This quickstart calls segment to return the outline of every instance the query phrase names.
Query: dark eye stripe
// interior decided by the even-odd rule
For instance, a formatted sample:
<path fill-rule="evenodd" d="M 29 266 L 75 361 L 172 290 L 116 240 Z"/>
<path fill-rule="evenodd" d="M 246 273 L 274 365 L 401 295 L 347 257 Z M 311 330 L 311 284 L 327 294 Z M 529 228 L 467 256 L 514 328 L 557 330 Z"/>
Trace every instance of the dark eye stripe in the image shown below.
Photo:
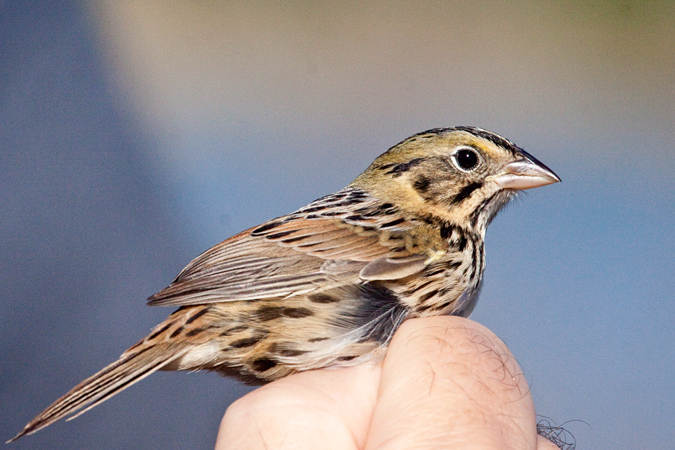
<path fill-rule="evenodd" d="M 484 185 L 480 182 L 474 182 L 462 188 L 459 193 L 452 198 L 450 202 L 452 204 L 458 204 L 469 198 L 474 191 L 481 188 Z"/>

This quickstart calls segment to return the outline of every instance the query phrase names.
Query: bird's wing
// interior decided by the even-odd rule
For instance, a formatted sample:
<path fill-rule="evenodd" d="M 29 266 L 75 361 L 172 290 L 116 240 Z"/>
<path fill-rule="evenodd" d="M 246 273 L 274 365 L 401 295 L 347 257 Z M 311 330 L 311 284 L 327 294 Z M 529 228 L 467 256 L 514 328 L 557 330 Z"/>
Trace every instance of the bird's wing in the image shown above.
<path fill-rule="evenodd" d="M 192 261 L 178 276 L 171 285 L 148 299 L 149 305 L 174 306 L 202 304 L 228 301 L 286 297 L 329 289 L 342 284 L 361 280 L 387 280 L 403 278 L 423 269 L 426 255 L 414 253 L 406 243 L 406 230 L 414 226 L 395 209 L 385 208 L 372 198 L 362 195 L 346 209 L 344 203 L 328 197 L 321 199 L 294 213 L 271 221 L 238 234 L 211 248 Z"/>

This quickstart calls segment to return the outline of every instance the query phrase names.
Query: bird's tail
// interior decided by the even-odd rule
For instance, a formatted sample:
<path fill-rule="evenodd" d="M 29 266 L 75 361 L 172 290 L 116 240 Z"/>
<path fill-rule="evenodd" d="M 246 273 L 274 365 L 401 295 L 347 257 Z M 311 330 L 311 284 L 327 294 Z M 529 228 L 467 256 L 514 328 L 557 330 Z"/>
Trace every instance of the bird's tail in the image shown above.
<path fill-rule="evenodd" d="M 24 429 L 6 443 L 14 441 L 25 435 L 31 434 L 70 414 L 77 412 L 70 420 L 80 415 L 168 364 L 185 355 L 190 346 L 173 345 L 169 344 L 149 344 L 142 341 L 122 354 L 119 360 L 109 365 L 97 373 L 81 382 L 67 393 L 56 401 L 26 425 Z"/>

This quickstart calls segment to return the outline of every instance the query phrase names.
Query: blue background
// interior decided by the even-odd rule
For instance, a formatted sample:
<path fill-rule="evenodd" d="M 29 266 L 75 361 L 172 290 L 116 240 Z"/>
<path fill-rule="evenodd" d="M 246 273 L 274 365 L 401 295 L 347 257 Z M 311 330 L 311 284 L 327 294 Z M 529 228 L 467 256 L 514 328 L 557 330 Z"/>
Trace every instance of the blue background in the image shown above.
<path fill-rule="evenodd" d="M 675 413 L 675 261 L 675 6 L 673 2 L 604 1 L 582 2 L 347 2 L 179 2 L 87 1 L 0 2 L 0 342 L 0 438 L 8 439 L 39 411 L 84 378 L 108 364 L 167 315 L 171 309 L 144 307 L 144 299 L 168 284 L 192 257 L 236 232 L 292 210 L 347 184 L 381 152 L 413 133 L 437 126 L 477 125 L 507 136 L 555 170 L 564 183 L 534 190 L 499 215 L 488 232 L 486 282 L 473 318 L 491 328 L 512 348 L 530 384 L 538 413 L 568 425 L 581 449 L 672 448 L 675 432 L 668 422 Z M 250 389 L 213 374 L 158 373 L 70 423 L 60 423 L 11 445 L 15 448 L 211 448 L 226 405 Z"/>

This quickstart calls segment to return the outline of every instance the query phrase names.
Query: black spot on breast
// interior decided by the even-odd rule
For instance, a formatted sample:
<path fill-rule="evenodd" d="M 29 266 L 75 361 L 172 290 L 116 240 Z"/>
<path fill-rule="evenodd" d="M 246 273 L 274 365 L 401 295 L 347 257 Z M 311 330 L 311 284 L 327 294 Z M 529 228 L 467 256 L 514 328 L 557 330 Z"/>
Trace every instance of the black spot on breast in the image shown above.
<path fill-rule="evenodd" d="M 440 233 L 441 237 L 445 240 L 449 239 L 451 237 L 453 228 L 451 225 L 444 223 L 440 228 Z"/>
<path fill-rule="evenodd" d="M 263 234 L 267 231 L 279 226 L 283 223 L 278 221 L 272 221 L 274 222 L 269 222 L 253 230 L 251 233 L 252 236 L 257 236 Z"/>
<path fill-rule="evenodd" d="M 450 240 L 451 247 L 461 252 L 465 249 L 467 242 L 467 232 L 460 227 L 453 226 L 448 224 L 443 224 L 440 229 L 441 237 L 446 240 Z M 453 234 L 457 235 L 453 239 Z"/>
<path fill-rule="evenodd" d="M 463 252 L 467 244 L 467 238 L 465 234 L 462 234 L 455 244 L 456 247 L 458 251 Z"/>
<path fill-rule="evenodd" d="M 431 184 L 431 180 L 427 177 L 422 175 L 423 176 L 419 176 L 413 183 L 413 186 L 416 191 L 421 194 L 425 194 L 428 190 Z"/>
<path fill-rule="evenodd" d="M 341 298 L 339 298 L 329 295 L 322 293 L 318 293 L 316 294 L 312 294 L 308 296 L 308 298 L 311 302 L 318 303 L 332 303 L 339 302 Z"/>
<path fill-rule="evenodd" d="M 264 372 L 274 367 L 279 363 L 271 359 L 267 358 L 259 358 L 252 362 L 251 366 L 255 371 L 260 372 Z"/>
<path fill-rule="evenodd" d="M 230 345 L 231 348 L 243 348 L 252 346 L 256 344 L 262 340 L 263 336 L 255 336 L 251 337 L 237 340 L 232 342 Z"/>
<path fill-rule="evenodd" d="M 458 194 L 457 194 L 450 200 L 450 204 L 458 204 L 469 198 L 474 191 L 481 188 L 483 186 L 482 182 L 473 182 L 466 186 L 461 189 Z"/>
<path fill-rule="evenodd" d="M 302 318 L 310 316 L 314 314 L 310 309 L 304 308 L 290 308 L 288 307 L 283 309 L 282 314 L 284 317 L 293 318 Z"/>
<path fill-rule="evenodd" d="M 493 196 L 488 199 L 483 200 L 479 206 L 474 210 L 471 216 L 471 223 L 474 228 L 477 224 L 479 219 L 484 210 L 494 196 Z"/>

